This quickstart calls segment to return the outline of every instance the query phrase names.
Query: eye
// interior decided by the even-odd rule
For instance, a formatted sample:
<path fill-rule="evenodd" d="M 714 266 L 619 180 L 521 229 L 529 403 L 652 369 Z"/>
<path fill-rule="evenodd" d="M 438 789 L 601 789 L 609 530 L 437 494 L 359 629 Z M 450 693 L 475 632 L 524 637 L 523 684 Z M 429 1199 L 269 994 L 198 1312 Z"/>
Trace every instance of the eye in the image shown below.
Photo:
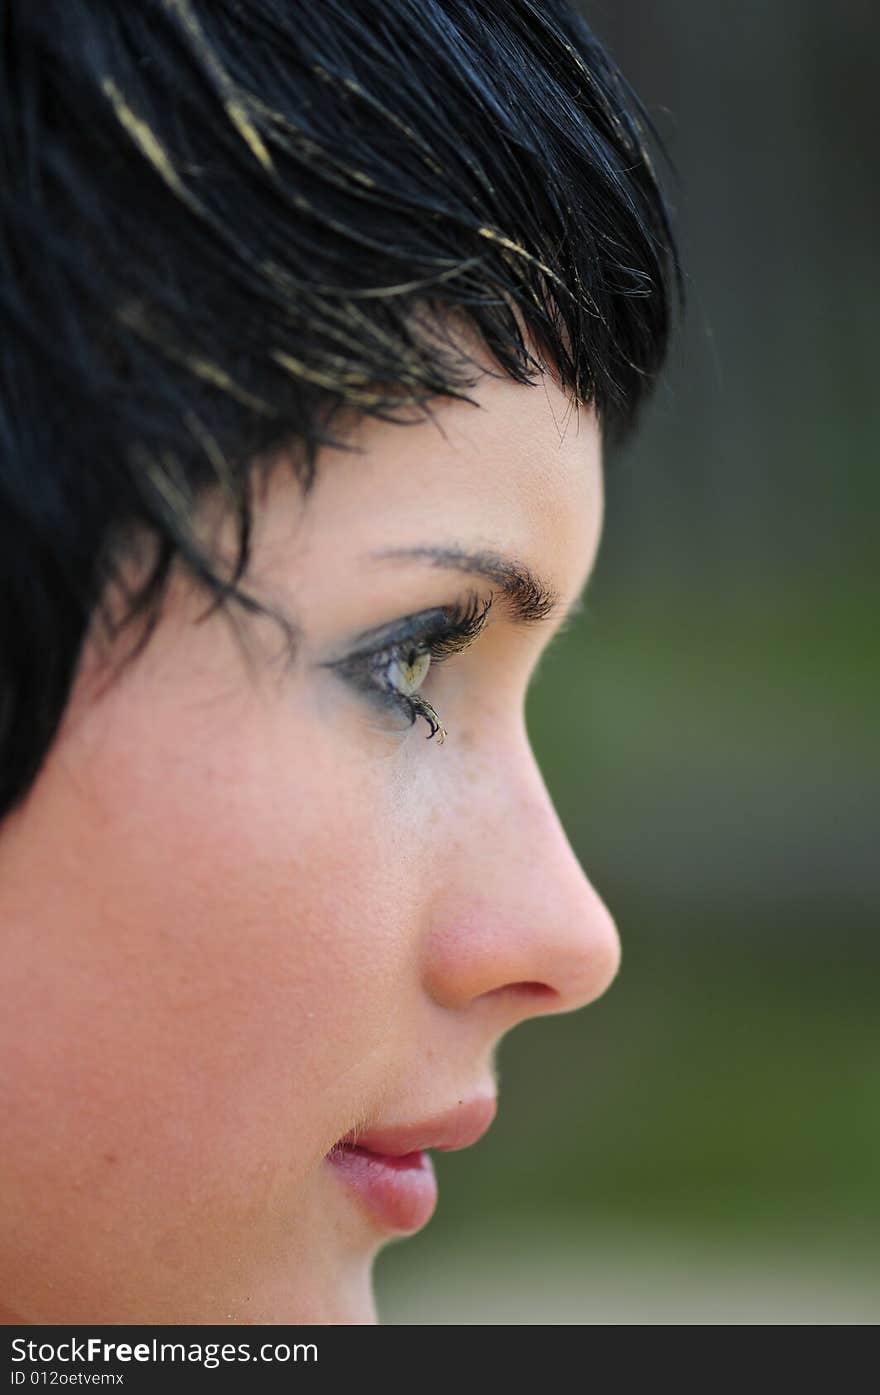
<path fill-rule="evenodd" d="M 447 732 L 435 709 L 419 691 L 433 665 L 468 647 L 482 630 L 492 603 L 492 595 L 483 604 L 474 592 L 466 600 L 409 617 L 361 638 L 374 640 L 370 647 L 358 647 L 354 652 L 328 665 L 376 704 L 405 712 L 412 726 L 420 715 L 429 726 L 428 739 L 436 735 L 440 745 L 446 740 Z"/>
<path fill-rule="evenodd" d="M 394 654 L 388 663 L 387 678 L 390 686 L 407 695 L 414 694 L 426 677 L 431 664 L 431 656 L 430 651 L 413 648 L 402 654 Z"/>
<path fill-rule="evenodd" d="M 437 735 L 439 745 L 445 741 L 447 733 L 434 708 L 417 691 L 424 681 L 431 666 L 433 655 L 430 647 L 421 648 L 408 644 L 402 647 L 389 650 L 382 660 L 379 675 L 385 693 L 395 705 L 409 712 L 412 723 L 418 715 L 423 716 L 430 728 L 427 739 Z"/>

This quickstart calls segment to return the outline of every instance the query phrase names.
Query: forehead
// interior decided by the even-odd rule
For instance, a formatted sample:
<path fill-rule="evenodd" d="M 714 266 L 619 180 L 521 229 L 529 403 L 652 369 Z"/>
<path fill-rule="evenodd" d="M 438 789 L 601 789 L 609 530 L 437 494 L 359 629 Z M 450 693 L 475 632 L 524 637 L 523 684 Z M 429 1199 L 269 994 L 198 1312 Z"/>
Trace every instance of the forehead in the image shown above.
<path fill-rule="evenodd" d="M 291 616 L 297 631 L 316 629 L 330 640 L 390 618 L 400 605 L 445 604 L 450 599 L 449 576 L 418 561 L 380 560 L 374 554 L 423 548 L 495 554 L 530 570 L 566 607 L 581 594 L 594 565 L 602 529 L 603 501 L 601 435 L 593 410 L 575 406 L 548 375 L 533 387 L 486 375 L 469 391 L 477 405 L 449 399 L 432 405 L 432 417 L 400 425 L 361 417 L 344 435 L 359 451 L 323 450 L 312 492 L 304 497 L 292 464 L 281 457 L 255 498 L 246 591 Z M 163 635 L 169 645 L 185 630 L 187 663 L 223 664 L 228 640 L 217 648 L 216 625 L 192 629 L 192 621 L 206 610 L 206 595 L 183 573 L 173 576 L 158 633 L 139 662 L 140 669 L 161 668 Z M 213 501 L 204 508 L 199 532 L 210 553 L 231 572 L 238 550 L 238 527 L 226 508 Z M 90 706 L 94 692 L 103 692 L 104 651 L 87 644 L 68 707 L 68 718 Z M 264 634 L 271 653 L 277 649 L 278 633 L 272 624 L 252 621 L 255 634 Z M 138 581 L 142 562 L 131 561 Z M 202 652 L 214 645 L 210 659 Z"/>
<path fill-rule="evenodd" d="M 308 574 L 339 585 L 339 568 L 355 567 L 361 575 L 377 576 L 381 566 L 369 554 L 389 549 L 440 545 L 495 551 L 522 561 L 564 596 L 578 593 L 591 570 L 601 532 L 603 504 L 600 431 L 593 411 L 575 405 L 547 375 L 533 387 L 502 377 L 484 377 L 469 393 L 479 405 L 448 399 L 435 406 L 428 420 L 398 424 L 362 418 L 346 436 L 359 452 L 324 450 L 313 491 L 303 500 L 288 470 L 277 471 L 267 487 L 255 551 L 255 569 L 268 582 L 281 582 L 293 568 L 304 585 Z"/>

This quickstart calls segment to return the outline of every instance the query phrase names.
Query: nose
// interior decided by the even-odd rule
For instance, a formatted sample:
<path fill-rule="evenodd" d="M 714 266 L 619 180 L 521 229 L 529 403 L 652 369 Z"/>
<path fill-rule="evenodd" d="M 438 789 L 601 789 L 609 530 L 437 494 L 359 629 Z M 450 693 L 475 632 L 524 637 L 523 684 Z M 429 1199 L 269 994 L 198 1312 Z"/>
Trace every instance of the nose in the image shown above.
<path fill-rule="evenodd" d="M 434 866 L 439 881 L 432 905 L 423 976 L 424 986 L 438 1004 L 459 1009 L 489 996 L 507 1018 L 505 1029 L 528 1016 L 577 1010 L 599 997 L 613 981 L 620 965 L 620 943 L 614 919 L 582 869 L 561 824 L 533 754 L 523 723 L 500 746 L 495 744 L 492 768 L 470 773 L 469 794 L 445 806 L 443 835 L 434 845 L 448 850 L 440 866 Z"/>

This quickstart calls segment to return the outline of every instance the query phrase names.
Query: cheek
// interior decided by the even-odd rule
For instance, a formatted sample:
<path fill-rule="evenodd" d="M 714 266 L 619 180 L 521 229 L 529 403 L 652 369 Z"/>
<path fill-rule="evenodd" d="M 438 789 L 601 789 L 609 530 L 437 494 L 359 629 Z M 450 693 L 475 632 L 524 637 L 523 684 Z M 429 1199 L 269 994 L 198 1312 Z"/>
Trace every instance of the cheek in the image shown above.
<path fill-rule="evenodd" d="M 185 1214 L 209 1211 L 226 1225 L 244 1224 L 269 1199 L 284 1195 L 292 1205 L 329 1146 L 348 1129 L 399 1050 L 393 1033 L 408 1031 L 407 1001 L 415 1002 L 417 953 L 395 835 L 371 771 L 344 766 L 319 728 L 294 741 L 286 723 L 255 716 L 217 736 L 128 707 L 124 740 L 109 733 L 89 750 L 87 786 L 70 780 L 57 762 L 46 770 L 12 856 L 20 880 L 15 914 L 7 914 L 4 1000 L 14 1006 L 2 1035 L 11 1070 L 3 1117 L 16 1120 L 12 1186 L 52 1196 L 66 1187 L 105 1220 L 109 1212 L 140 1218 L 145 1231 L 170 1233 Z"/>

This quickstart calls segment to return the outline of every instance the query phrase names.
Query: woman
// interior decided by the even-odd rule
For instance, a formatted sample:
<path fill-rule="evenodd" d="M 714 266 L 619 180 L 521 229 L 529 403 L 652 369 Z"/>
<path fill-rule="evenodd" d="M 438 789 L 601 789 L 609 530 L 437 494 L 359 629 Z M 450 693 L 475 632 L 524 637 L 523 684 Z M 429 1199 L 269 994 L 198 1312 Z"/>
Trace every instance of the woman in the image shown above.
<path fill-rule="evenodd" d="M 635 97 L 564 0 L 163 1 L 124 7 L 101 0 L 14 1 L 4 7 L 3 151 L 2 547 L 0 865 L 2 1109 L 0 1294 L 7 1323 L 372 1323 L 371 1263 L 382 1243 L 425 1225 L 437 1200 L 428 1150 L 467 1147 L 488 1129 L 496 1106 L 492 1056 L 502 1036 L 525 1018 L 581 1008 L 607 989 L 619 962 L 616 926 L 567 843 L 530 750 L 522 713 L 530 675 L 584 591 L 602 530 L 602 440 L 629 427 L 664 358 L 677 261 Z"/>

